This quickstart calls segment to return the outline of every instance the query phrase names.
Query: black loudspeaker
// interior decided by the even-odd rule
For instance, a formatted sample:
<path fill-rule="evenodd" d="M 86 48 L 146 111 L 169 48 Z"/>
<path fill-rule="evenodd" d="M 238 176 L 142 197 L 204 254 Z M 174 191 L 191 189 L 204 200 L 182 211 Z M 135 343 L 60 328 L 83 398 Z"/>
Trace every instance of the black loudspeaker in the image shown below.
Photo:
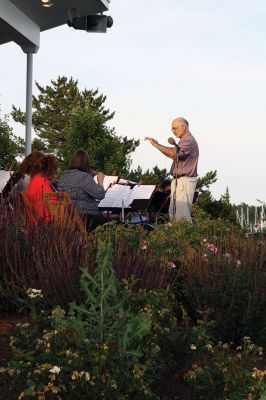
<path fill-rule="evenodd" d="M 113 20 L 111 16 L 101 15 L 96 14 L 94 15 L 90 15 L 82 17 L 75 17 L 67 22 L 68 26 L 72 27 L 79 30 L 84 30 L 88 32 L 101 33 L 105 33 L 107 30 L 107 28 L 111 28 L 113 24 Z"/>

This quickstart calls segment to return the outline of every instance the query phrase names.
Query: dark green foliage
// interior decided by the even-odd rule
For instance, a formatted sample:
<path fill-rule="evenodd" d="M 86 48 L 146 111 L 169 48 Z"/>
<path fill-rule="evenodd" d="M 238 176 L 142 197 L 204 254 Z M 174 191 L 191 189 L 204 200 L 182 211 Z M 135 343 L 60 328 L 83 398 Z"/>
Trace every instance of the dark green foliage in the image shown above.
<path fill-rule="evenodd" d="M 34 138 L 32 142 L 32 151 L 37 151 L 44 152 L 45 154 L 46 148 L 45 144 L 41 139 L 37 138 Z"/>
<path fill-rule="evenodd" d="M 160 169 L 156 166 L 151 170 L 147 169 L 145 173 L 139 165 L 136 170 L 131 170 L 127 178 L 132 181 L 141 183 L 142 184 L 156 184 L 161 185 L 166 183 L 164 182 L 170 181 L 170 175 L 166 168 Z"/>
<path fill-rule="evenodd" d="M 265 344 L 265 334 L 266 320 L 264 310 L 266 306 L 266 241 L 258 242 L 233 229 L 227 232 L 207 234 L 200 251 L 196 252 L 190 260 L 185 260 L 178 274 L 181 280 L 179 286 L 182 290 L 184 302 L 189 308 L 191 315 L 196 315 L 197 310 L 205 310 L 210 309 L 215 323 L 212 333 L 216 340 L 222 340 L 238 342 L 242 336 L 248 335 L 258 343 Z"/>
<path fill-rule="evenodd" d="M 119 137 L 115 135 L 114 130 L 109 128 L 106 124 L 105 117 L 100 113 L 89 106 L 85 106 L 84 108 L 78 108 L 72 112 L 67 130 L 65 148 L 63 152 L 65 160 L 68 161 L 73 151 L 79 148 L 83 148 L 89 153 L 92 167 L 98 171 L 104 171 L 105 174 L 122 175 L 127 175 L 129 167 L 131 163 L 130 153 L 134 151 L 139 142 L 132 139 L 127 139 L 127 137 Z"/>
<path fill-rule="evenodd" d="M 99 94 L 98 90 L 88 90 L 80 91 L 78 87 L 78 81 L 64 76 L 60 76 L 55 80 L 51 80 L 51 84 L 44 87 L 35 82 L 39 92 L 39 96 L 33 96 L 33 126 L 37 135 L 45 144 L 48 152 L 55 152 L 60 155 L 65 143 L 65 137 L 70 115 L 78 107 L 83 107 L 88 104 L 95 110 L 99 111 L 106 121 L 112 118 L 114 114 L 105 109 L 103 104 L 107 98 L 103 95 Z M 25 124 L 25 113 L 19 108 L 13 106 L 13 110 L 11 114 L 15 121 Z"/>
<path fill-rule="evenodd" d="M 185 381 L 190 390 L 189 395 L 189 400 L 226 400 L 224 399 L 237 400 L 243 399 L 262 400 L 261 395 L 265 394 L 266 387 L 265 376 L 266 371 L 257 368 L 263 361 L 263 348 L 255 345 L 247 335 L 240 341 L 239 345 L 234 345 L 233 343 L 213 342 L 209 334 L 209 328 L 216 323 L 208 320 L 208 312 L 202 314 L 204 320 L 199 320 L 191 330 L 189 339 L 191 344 L 189 355 L 191 358 L 190 363 L 190 367 L 184 375 Z"/>
<path fill-rule="evenodd" d="M 140 227 L 128 227 L 111 224 L 86 237 L 78 231 L 73 231 L 73 226 L 70 222 L 62 228 L 52 223 L 46 225 L 41 223 L 35 225 L 28 221 L 23 208 L 18 199 L 13 198 L 13 211 L 5 204 L 0 202 L 0 312 L 12 309 L 20 310 L 27 310 L 28 306 L 25 296 L 24 287 L 33 287 L 42 289 L 45 298 L 51 305 L 58 304 L 65 306 L 74 299 L 80 299 L 79 281 L 81 265 L 92 273 L 96 264 L 96 256 L 97 242 L 102 239 L 106 242 L 112 241 L 114 252 L 113 267 L 120 279 L 129 278 L 134 275 L 137 280 L 136 287 L 151 289 L 165 286 L 167 279 L 168 270 L 164 268 L 164 262 L 153 258 L 150 254 L 150 250 L 143 250 L 141 243 L 146 237 L 145 231 Z"/>
<path fill-rule="evenodd" d="M 51 84 L 44 87 L 35 82 L 39 92 L 39 96 L 33 96 L 33 127 L 37 135 L 38 139 L 34 141 L 33 148 L 55 153 L 62 159 L 67 156 L 79 147 L 84 147 L 89 153 L 97 169 L 99 165 L 104 172 L 110 172 L 116 171 L 120 173 L 127 171 L 130 163 L 128 156 L 135 148 L 138 144 L 138 141 L 130 140 L 125 137 L 117 137 L 113 129 L 107 128 L 106 123 L 113 118 L 114 113 L 105 108 L 106 97 L 97 90 L 87 90 L 81 91 L 78 87 L 78 81 L 64 76 L 60 76 L 55 80 L 51 80 Z M 25 123 L 25 113 L 19 108 L 13 107 L 12 116 L 16 122 Z M 91 148 L 94 138 L 96 144 Z M 80 124 L 75 120 L 81 118 Z M 67 151 L 64 150 L 67 141 Z M 77 135 L 76 141 L 72 136 Z M 103 167 L 107 167 L 106 171 Z"/>
<path fill-rule="evenodd" d="M 79 263 L 90 266 L 88 261 L 90 254 L 89 249 L 84 251 L 85 242 L 82 234 L 73 230 L 71 223 L 63 229 L 53 224 L 34 224 L 28 220 L 19 198 L 13 197 L 12 202 L 12 209 L 6 204 L 0 202 L 0 279 L 1 312 L 11 308 L 20 311 L 29 309 L 24 289 L 30 287 L 42 289 L 49 304 L 58 304 L 65 305 L 75 298 L 79 298 L 79 282 L 80 278 Z"/>
<path fill-rule="evenodd" d="M 235 222 L 235 216 L 233 206 L 222 199 L 216 200 L 212 196 L 210 191 L 203 191 L 198 197 L 197 202 L 197 206 L 201 208 L 206 212 L 213 218 L 221 218 L 229 220 L 232 222 Z"/>
<path fill-rule="evenodd" d="M 83 294 L 83 305 L 78 305 L 74 303 L 71 305 L 70 312 L 74 312 L 78 319 L 83 321 L 90 333 L 91 339 L 102 343 L 111 339 L 117 341 L 118 347 L 119 357 L 124 357 L 136 340 L 140 340 L 150 331 L 150 324 L 148 319 L 142 315 L 134 316 L 130 310 L 127 290 L 119 292 L 119 286 L 118 281 L 112 266 L 112 248 L 110 244 L 99 241 L 97 257 L 97 268 L 93 277 L 87 270 L 83 269 L 81 279 L 81 290 Z"/>
<path fill-rule="evenodd" d="M 8 368 L 0 371 L 0 379 L 6 381 L 13 394 L 23 392 L 25 397 L 38 398 L 46 392 L 45 399 L 56 398 L 60 395 L 66 400 L 70 400 L 74 398 L 122 400 L 129 398 L 134 399 L 155 399 L 150 390 L 149 383 L 149 374 L 153 360 L 158 352 L 153 352 L 153 344 L 145 340 L 151 329 L 151 321 L 142 310 L 134 310 L 131 305 L 130 298 L 131 293 L 126 286 L 119 283 L 112 269 L 112 253 L 110 245 L 99 243 L 96 272 L 92 276 L 84 269 L 81 278 L 81 289 L 84 295 L 84 302 L 71 305 L 69 315 L 59 307 L 54 308 L 48 317 L 46 313 L 40 313 L 38 318 L 27 324 L 19 325 L 16 336 L 11 340 L 14 356 Z M 39 299 L 32 298 L 33 303 Z M 59 395 L 52 397 L 52 393 Z M 13 369 L 14 373 L 8 373 Z"/>
<path fill-rule="evenodd" d="M 203 177 L 199 177 L 197 183 L 197 188 L 199 191 L 199 195 L 197 199 L 197 206 L 201 208 L 206 212 L 213 218 L 223 218 L 229 220 L 233 223 L 235 220 L 235 216 L 233 207 L 230 203 L 230 196 L 228 187 L 227 186 L 225 194 L 221 196 L 220 200 L 215 200 L 212 195 L 209 189 L 210 185 L 217 181 L 217 170 L 213 171 L 208 171 Z"/>
<path fill-rule="evenodd" d="M 216 170 L 214 171 L 210 171 L 206 173 L 203 177 L 199 177 L 197 181 L 197 188 L 200 192 L 200 193 L 205 191 L 209 189 L 209 186 L 217 181 L 217 172 Z"/>
<path fill-rule="evenodd" d="M 221 201 L 225 204 L 230 205 L 230 195 L 228 186 L 227 185 L 225 193 L 222 195 L 221 196 Z"/>
<path fill-rule="evenodd" d="M 9 128 L 7 116 L 3 120 L 0 115 L 0 167 L 4 168 L 11 162 L 15 161 L 15 158 L 23 153 L 24 149 L 24 143 L 22 139 L 14 135 L 11 126 Z"/>
<path fill-rule="evenodd" d="M 35 398 L 49 385 L 49 399 L 57 399 L 60 393 L 64 399 L 85 398 L 95 400 L 99 398 L 126 399 L 126 395 L 135 400 L 145 399 L 224 400 L 225 393 L 234 400 L 245 399 L 261 400 L 260 396 L 265 392 L 265 371 L 260 349 L 243 336 L 248 335 L 257 343 L 263 343 L 265 336 L 266 279 L 265 270 L 266 255 L 265 242 L 246 237 L 244 233 L 221 219 L 212 220 L 200 209 L 195 207 L 193 225 L 186 222 L 162 225 L 155 231 L 148 234 L 140 228 L 111 224 L 97 230 L 85 240 L 83 236 L 65 229 L 57 230 L 52 226 L 25 227 L 20 216 L 3 207 L 0 220 L 1 295 L 18 308 L 19 304 L 30 310 L 29 326 L 20 326 L 11 341 L 14 357 L 8 368 L 0 369 L 0 376 L 5 387 L 9 386 L 19 394 L 25 388 L 25 398 Z M 42 289 L 43 298 L 28 298 L 24 290 L 31 287 Z M 57 305 L 51 312 L 48 304 L 67 303 L 67 299 L 75 300 L 65 311 Z M 78 266 L 83 266 L 80 292 L 77 284 L 80 277 Z M 219 338 L 227 342 L 217 344 Z"/>

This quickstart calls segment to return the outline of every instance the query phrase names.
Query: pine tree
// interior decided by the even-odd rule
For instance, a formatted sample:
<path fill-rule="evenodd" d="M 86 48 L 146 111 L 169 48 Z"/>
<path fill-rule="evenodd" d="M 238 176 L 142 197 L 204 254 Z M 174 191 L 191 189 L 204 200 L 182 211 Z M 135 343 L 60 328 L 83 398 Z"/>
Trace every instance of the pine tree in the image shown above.
<path fill-rule="evenodd" d="M 8 124 L 8 120 L 6 116 L 3 120 L 0 115 L 0 167 L 4 168 L 11 162 L 13 162 L 17 156 L 22 155 L 24 150 L 24 143 L 22 139 L 14 135 L 11 127 Z"/>
<path fill-rule="evenodd" d="M 131 170 L 127 178 L 130 180 L 137 182 L 141 182 L 143 184 L 157 184 L 161 185 L 163 184 L 170 179 L 170 175 L 166 168 L 160 170 L 160 168 L 156 166 L 151 170 L 147 169 L 145 173 L 139 165 L 136 170 Z"/>
<path fill-rule="evenodd" d="M 197 199 L 197 206 L 198 206 L 208 213 L 211 217 L 216 218 L 223 218 L 234 222 L 235 219 L 233 206 L 230 203 L 230 196 L 228 187 L 227 186 L 225 194 L 221 196 L 219 200 L 214 199 L 208 187 L 213 183 L 217 181 L 217 170 L 213 171 L 208 171 L 203 177 L 199 178 L 197 183 L 197 187 L 199 191 L 199 195 Z"/>
<path fill-rule="evenodd" d="M 230 203 L 230 195 L 228 186 L 227 185 L 225 193 L 222 195 L 221 196 L 221 201 L 226 204 L 229 205 Z"/>
<path fill-rule="evenodd" d="M 209 186 L 217 181 L 217 172 L 215 169 L 214 171 L 210 171 L 206 173 L 203 177 L 199 177 L 197 181 L 197 189 L 198 189 L 200 193 L 202 193 L 209 189 Z"/>
<path fill-rule="evenodd" d="M 108 121 L 113 118 L 115 112 L 111 112 L 103 106 L 107 98 L 103 94 L 99 94 L 99 90 L 88 90 L 80 91 L 78 87 L 78 80 L 70 79 L 64 76 L 60 76 L 55 80 L 51 80 L 51 84 L 44 87 L 36 82 L 39 93 L 37 96 L 33 96 L 33 117 L 32 115 L 33 127 L 39 140 L 38 147 L 44 149 L 48 152 L 53 152 L 62 158 L 64 146 L 66 141 L 66 133 L 68 128 L 70 117 L 76 108 L 89 106 L 94 110 L 99 112 L 103 118 L 104 122 Z M 13 105 L 12 116 L 15 121 L 25 124 L 25 113 L 19 108 Z"/>
<path fill-rule="evenodd" d="M 84 148 L 89 154 L 92 168 L 98 171 L 102 171 L 107 174 L 127 176 L 131 161 L 130 153 L 134 151 L 139 142 L 125 137 L 119 137 L 115 135 L 114 129 L 109 128 L 106 123 L 106 119 L 104 115 L 90 106 L 75 109 L 70 118 L 69 125 L 66 131 L 66 144 L 63 153 L 65 161 L 68 161 L 74 151 L 79 148 Z"/>

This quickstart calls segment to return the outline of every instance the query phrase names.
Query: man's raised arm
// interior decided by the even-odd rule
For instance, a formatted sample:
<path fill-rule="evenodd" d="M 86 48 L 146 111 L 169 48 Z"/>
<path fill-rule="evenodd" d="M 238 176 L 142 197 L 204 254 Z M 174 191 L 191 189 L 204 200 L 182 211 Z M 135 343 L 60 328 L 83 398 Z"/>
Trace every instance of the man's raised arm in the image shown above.
<path fill-rule="evenodd" d="M 171 147 L 164 146 L 158 143 L 158 141 L 153 138 L 149 137 L 145 137 L 144 139 L 147 140 L 156 148 L 166 156 L 172 159 L 174 159 L 176 154 L 176 152 L 175 148 Z"/>

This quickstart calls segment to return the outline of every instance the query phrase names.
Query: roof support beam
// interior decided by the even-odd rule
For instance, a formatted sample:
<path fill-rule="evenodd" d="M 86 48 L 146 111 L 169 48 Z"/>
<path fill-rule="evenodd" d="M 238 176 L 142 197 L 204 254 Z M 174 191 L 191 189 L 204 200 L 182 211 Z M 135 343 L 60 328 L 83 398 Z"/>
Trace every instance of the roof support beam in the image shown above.
<path fill-rule="evenodd" d="M 31 53 L 27 53 L 27 67 L 26 88 L 26 117 L 25 138 L 25 156 L 29 155 L 31 152 L 31 147 L 32 139 L 31 141 L 32 133 L 32 92 L 33 70 L 33 54 Z"/>
<path fill-rule="evenodd" d="M 17 43 L 22 49 L 26 53 L 33 53 L 37 52 L 40 44 L 40 27 L 27 16 L 20 10 L 9 0 L 5 0 L 0 2 L 0 21 L 1 29 L 5 36 Z"/>

